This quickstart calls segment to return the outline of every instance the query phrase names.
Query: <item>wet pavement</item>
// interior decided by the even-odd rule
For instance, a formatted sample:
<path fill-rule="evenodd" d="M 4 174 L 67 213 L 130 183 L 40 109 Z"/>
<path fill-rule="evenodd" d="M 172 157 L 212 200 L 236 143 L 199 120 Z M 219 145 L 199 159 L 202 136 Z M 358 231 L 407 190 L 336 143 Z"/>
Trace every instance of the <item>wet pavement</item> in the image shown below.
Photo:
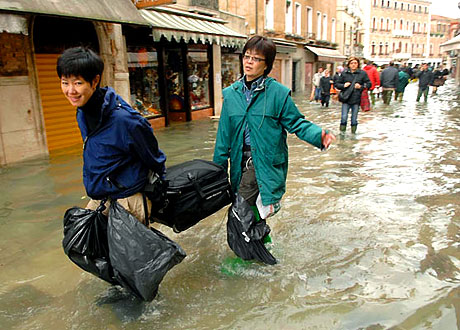
<path fill-rule="evenodd" d="M 233 268 L 231 274 L 222 270 L 226 259 L 233 256 L 226 242 L 226 209 L 222 210 L 185 232 L 178 234 L 163 226 L 156 226 L 166 235 L 180 244 L 189 255 L 169 272 L 161 283 L 158 297 L 152 303 L 142 303 L 71 264 L 62 249 L 62 217 L 66 209 L 74 205 L 83 206 L 88 202 L 81 182 L 81 151 L 78 147 L 42 160 L 35 160 L 0 169 L 0 329 L 330 329 L 460 329 L 459 171 L 460 91 L 451 80 L 426 102 L 415 103 L 417 87 L 414 83 L 407 87 L 404 101 L 385 106 L 379 101 L 371 111 L 359 115 L 358 135 L 351 135 L 349 126 L 328 152 L 320 152 L 293 136 L 289 137 L 290 162 L 286 194 L 280 212 L 269 220 L 274 241 L 273 253 L 281 263 L 273 267 L 254 264 Z M 210 120 L 200 120 L 155 131 L 160 145 L 168 156 L 168 166 L 194 158 L 211 159 L 218 122 Z M 337 133 L 340 119 L 340 109 L 337 103 L 326 109 L 308 101 L 303 94 L 293 98 L 308 119 Z"/>

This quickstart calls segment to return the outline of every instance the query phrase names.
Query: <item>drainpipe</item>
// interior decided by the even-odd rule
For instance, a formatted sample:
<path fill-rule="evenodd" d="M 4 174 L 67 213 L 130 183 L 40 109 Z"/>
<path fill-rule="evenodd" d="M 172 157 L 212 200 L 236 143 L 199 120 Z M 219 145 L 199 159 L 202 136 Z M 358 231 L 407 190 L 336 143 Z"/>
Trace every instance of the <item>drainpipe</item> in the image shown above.
<path fill-rule="evenodd" d="M 255 0 L 255 32 L 257 36 L 258 34 L 258 0 Z"/>

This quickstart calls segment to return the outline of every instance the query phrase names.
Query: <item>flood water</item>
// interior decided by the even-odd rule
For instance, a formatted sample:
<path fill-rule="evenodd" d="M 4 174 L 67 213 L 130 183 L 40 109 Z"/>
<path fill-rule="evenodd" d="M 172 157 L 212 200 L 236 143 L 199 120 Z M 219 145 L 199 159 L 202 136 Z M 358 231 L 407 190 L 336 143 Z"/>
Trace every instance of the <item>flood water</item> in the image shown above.
<path fill-rule="evenodd" d="M 81 153 L 79 148 L 68 153 L 0 169 L 0 329 L 343 329 L 460 329 L 460 223 L 459 190 L 460 91 L 451 80 L 426 102 L 415 103 L 417 85 L 409 85 L 402 103 L 394 102 L 388 107 L 379 102 L 370 112 L 359 114 L 358 135 L 352 136 L 348 128 L 328 152 L 321 152 L 293 136 L 289 137 L 290 162 L 287 189 L 280 212 L 268 221 L 274 242 L 273 253 L 280 262 L 274 266 L 252 264 L 233 269 L 231 273 L 224 271 L 225 259 L 234 256 L 226 242 L 226 209 L 222 210 L 179 235 L 166 227 L 156 225 L 163 233 L 180 244 L 188 256 L 165 276 L 156 299 L 150 303 L 139 302 L 126 293 L 81 270 L 66 257 L 62 248 L 62 217 L 66 209 L 74 205 L 84 206 L 87 201 L 81 179 Z M 209 119 L 155 130 L 161 147 L 168 156 L 168 166 L 194 158 L 211 159 L 218 122 Z M 308 119 L 337 133 L 340 119 L 339 104 L 333 104 L 328 110 L 307 101 L 304 95 L 294 95 L 295 102 Z"/>

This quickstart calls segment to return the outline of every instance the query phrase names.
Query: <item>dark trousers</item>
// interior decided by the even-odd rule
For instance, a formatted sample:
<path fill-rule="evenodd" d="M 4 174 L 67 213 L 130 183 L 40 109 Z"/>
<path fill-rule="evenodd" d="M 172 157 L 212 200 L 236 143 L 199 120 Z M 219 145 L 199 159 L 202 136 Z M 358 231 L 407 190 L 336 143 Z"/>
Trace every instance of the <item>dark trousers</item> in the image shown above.
<path fill-rule="evenodd" d="M 330 96 L 330 95 L 325 94 L 321 94 L 321 103 L 322 107 L 323 105 L 327 107 L 329 106 Z"/>
<path fill-rule="evenodd" d="M 259 193 L 258 184 L 256 178 L 255 171 L 252 160 L 251 152 L 248 151 L 243 152 L 242 171 L 242 175 L 239 187 L 238 192 L 249 204 L 249 205 L 253 206 L 256 204 L 256 200 Z"/>

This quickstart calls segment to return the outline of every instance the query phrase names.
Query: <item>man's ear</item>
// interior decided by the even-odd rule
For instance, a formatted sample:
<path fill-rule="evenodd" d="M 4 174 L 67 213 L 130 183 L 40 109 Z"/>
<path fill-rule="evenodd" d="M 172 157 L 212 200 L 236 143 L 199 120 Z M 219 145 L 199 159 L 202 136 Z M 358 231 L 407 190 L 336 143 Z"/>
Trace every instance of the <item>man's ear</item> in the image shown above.
<path fill-rule="evenodd" d="M 100 81 L 100 77 L 101 78 L 99 74 L 97 75 L 96 75 L 92 82 L 92 88 L 95 89 L 97 89 L 95 88 L 99 85 Z"/>

